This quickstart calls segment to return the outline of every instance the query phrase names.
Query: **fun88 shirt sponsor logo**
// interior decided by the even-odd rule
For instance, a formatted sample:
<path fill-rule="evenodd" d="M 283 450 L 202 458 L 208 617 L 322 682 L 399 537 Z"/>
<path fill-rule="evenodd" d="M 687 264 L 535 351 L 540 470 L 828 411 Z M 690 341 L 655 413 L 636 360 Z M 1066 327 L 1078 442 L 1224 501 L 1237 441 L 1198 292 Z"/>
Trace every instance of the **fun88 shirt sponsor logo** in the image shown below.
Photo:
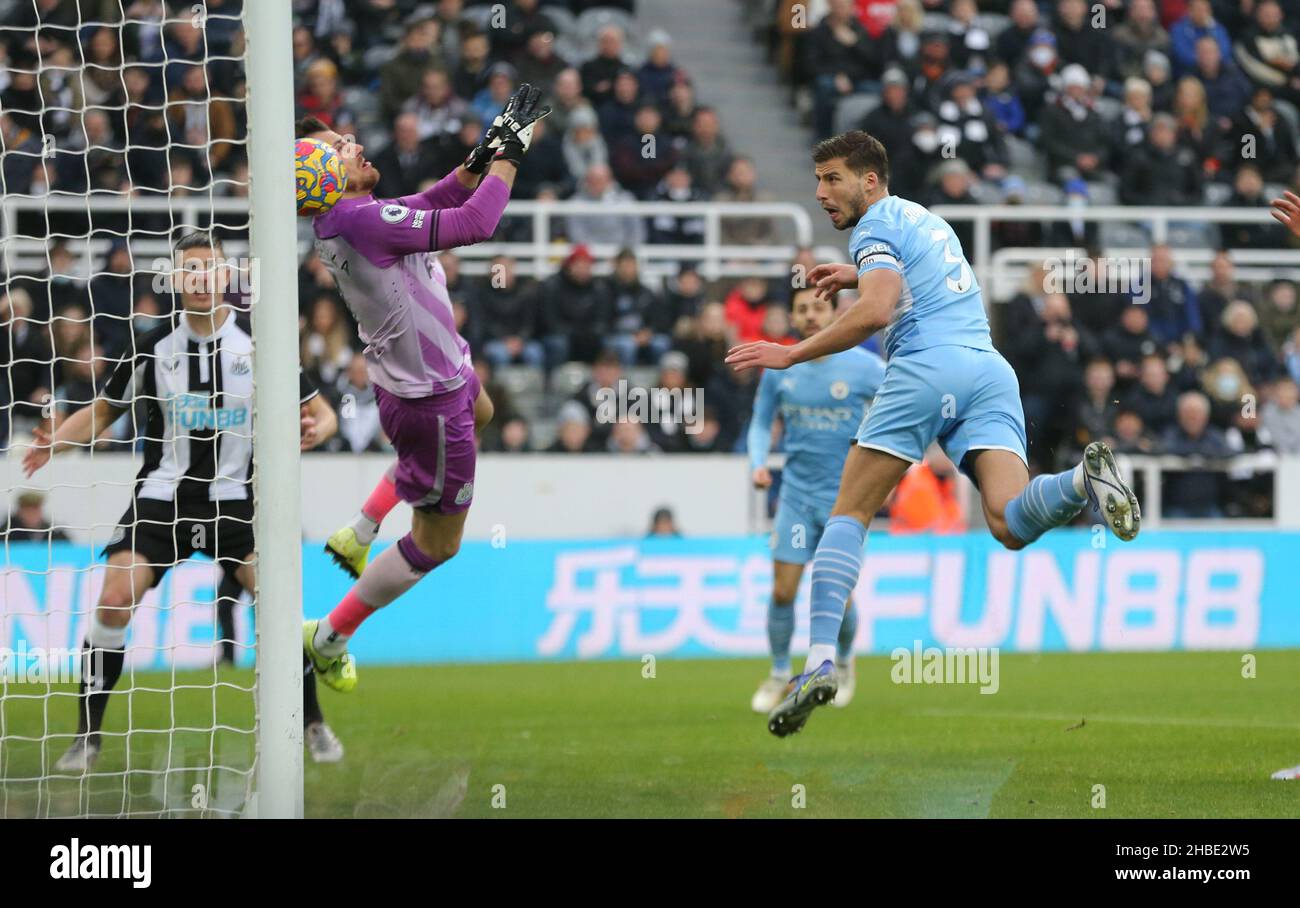
<path fill-rule="evenodd" d="M 172 400 L 172 415 L 177 428 L 192 431 L 207 431 L 236 428 L 246 424 L 248 417 L 247 408 L 212 408 L 212 398 L 205 395 L 191 394 L 183 394 Z"/>

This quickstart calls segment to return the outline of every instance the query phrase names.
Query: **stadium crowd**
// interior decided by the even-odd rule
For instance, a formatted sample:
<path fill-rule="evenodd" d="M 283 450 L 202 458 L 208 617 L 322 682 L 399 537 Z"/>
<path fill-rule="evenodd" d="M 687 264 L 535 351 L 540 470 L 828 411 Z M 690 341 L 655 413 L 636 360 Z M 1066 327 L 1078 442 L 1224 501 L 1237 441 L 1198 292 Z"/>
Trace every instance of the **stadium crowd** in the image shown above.
<path fill-rule="evenodd" d="M 1300 100 L 1300 2 L 956 0 L 750 0 L 758 31 L 809 114 L 810 140 L 838 128 L 861 127 L 881 138 L 894 162 L 893 191 L 929 204 L 1049 202 L 1064 208 L 1059 224 L 996 224 L 995 246 L 1078 245 L 1103 269 L 1107 236 L 1066 215 L 1090 204 L 1263 206 L 1278 187 L 1300 188 L 1295 106 Z M 458 164 L 518 81 L 544 85 L 554 112 L 541 125 L 513 193 L 522 199 L 767 200 L 754 160 L 729 143 L 725 124 L 674 58 L 671 35 L 635 27 L 635 3 L 514 0 L 495 6 L 458 0 L 298 0 L 293 40 L 297 111 L 357 136 L 382 174 L 381 198 L 415 192 Z M 704 242 L 699 218 L 612 215 L 557 218 L 554 239 L 576 243 L 549 277 L 526 277 L 508 256 L 493 261 L 490 275 L 463 275 L 455 253 L 441 255 L 459 321 L 498 410 L 482 446 L 497 451 L 728 451 L 742 445 L 755 379 L 723 368 L 722 353 L 738 339 L 790 341 L 788 280 L 709 281 L 688 264 L 665 280 L 645 279 L 637 252 L 648 244 Z M 1110 436 L 1121 450 L 1219 455 L 1267 448 L 1300 452 L 1300 315 L 1294 282 L 1244 283 L 1233 274 L 1232 250 L 1286 247 L 1292 239 L 1271 225 L 1212 229 L 1197 237 L 1220 251 L 1210 282 L 1196 287 L 1179 273 L 1174 248 L 1152 250 L 1152 301 L 1137 305 L 1124 295 L 1049 293 L 1039 270 L 1007 305 L 994 307 L 997 340 L 1022 377 L 1035 468 L 1054 468 L 1094 436 Z M 126 4 L 127 25 L 116 2 L 41 2 L 16 5 L 18 20 L 0 35 L 0 131 L 6 194 L 117 192 L 140 196 L 247 195 L 240 0 L 210 0 L 204 29 L 191 21 L 188 4 L 141 0 Z M 22 424 L 87 403 L 131 338 L 169 316 L 169 301 L 122 237 L 89 264 L 77 243 L 51 236 L 44 272 L 4 275 L 0 317 L 7 330 L 0 404 Z M 302 365 L 346 417 L 331 448 L 358 451 L 384 447 L 354 325 L 317 256 L 307 253 L 299 272 Z M 622 380 L 656 389 L 704 388 L 704 409 L 663 423 L 605 423 L 597 418 L 597 392 Z M 19 232 L 84 236 L 87 218 L 65 213 L 18 221 Z M 773 243 L 769 219 L 724 220 L 724 243 Z M 1198 513 L 1225 500 L 1215 472 L 1177 492 Z M 130 227 L 168 236 L 172 223 L 138 216 Z M 612 243 L 626 247 L 610 261 L 595 261 L 590 247 Z M 526 239 L 531 225 L 507 220 L 499 238 Z M 97 216 L 89 231 L 101 239 L 123 225 Z M 1243 497 L 1234 507 L 1251 514 L 1259 502 Z M 806 249 L 791 265 L 814 264 Z"/>

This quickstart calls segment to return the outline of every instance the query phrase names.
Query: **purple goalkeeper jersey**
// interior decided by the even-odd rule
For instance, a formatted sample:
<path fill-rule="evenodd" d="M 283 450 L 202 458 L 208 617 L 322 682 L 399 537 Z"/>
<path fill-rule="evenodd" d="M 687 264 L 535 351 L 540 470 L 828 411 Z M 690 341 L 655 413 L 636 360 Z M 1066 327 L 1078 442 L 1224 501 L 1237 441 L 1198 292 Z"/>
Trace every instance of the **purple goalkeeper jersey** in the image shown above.
<path fill-rule="evenodd" d="M 453 172 L 424 193 L 384 201 L 368 196 L 344 199 L 313 222 L 317 249 L 358 324 L 371 381 L 399 398 L 419 398 L 455 391 L 463 385 L 472 366 L 468 343 L 458 333 L 444 270 L 433 251 L 484 241 L 492 236 L 508 199 L 509 189 L 499 177 L 486 176 L 475 191 L 462 187 Z"/>

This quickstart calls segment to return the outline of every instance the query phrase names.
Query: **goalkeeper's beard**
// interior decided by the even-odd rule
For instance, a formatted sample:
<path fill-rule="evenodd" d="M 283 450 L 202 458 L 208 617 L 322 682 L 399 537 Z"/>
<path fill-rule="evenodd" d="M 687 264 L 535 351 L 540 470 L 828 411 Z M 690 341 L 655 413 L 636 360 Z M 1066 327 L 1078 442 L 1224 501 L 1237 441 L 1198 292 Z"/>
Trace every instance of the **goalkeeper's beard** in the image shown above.
<path fill-rule="evenodd" d="M 374 190 L 380 178 L 380 171 L 372 164 L 367 167 L 355 168 L 353 173 L 349 174 L 347 190 L 345 196 L 365 195 Z"/>

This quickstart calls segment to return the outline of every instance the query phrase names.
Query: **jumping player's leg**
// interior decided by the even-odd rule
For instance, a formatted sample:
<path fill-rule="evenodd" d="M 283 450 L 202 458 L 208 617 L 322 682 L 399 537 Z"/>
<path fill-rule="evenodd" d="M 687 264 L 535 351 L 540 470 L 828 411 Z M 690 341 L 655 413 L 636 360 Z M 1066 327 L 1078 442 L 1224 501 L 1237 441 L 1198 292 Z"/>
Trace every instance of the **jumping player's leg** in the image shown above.
<path fill-rule="evenodd" d="M 312 644 L 320 657 L 333 658 L 345 653 L 347 642 L 366 619 L 405 593 L 436 567 L 455 556 L 459 548 L 468 511 L 449 514 L 428 513 L 417 510 L 413 512 L 412 531 L 396 543 L 383 551 L 366 569 L 358 581 L 328 616 L 318 622 Z"/>
<path fill-rule="evenodd" d="M 475 421 L 482 412 L 477 378 L 472 375 L 461 391 L 434 398 L 403 400 L 378 391 L 381 420 L 399 455 L 393 479 L 396 492 L 413 507 L 412 531 L 366 566 L 356 584 L 327 617 L 304 625 L 304 644 L 314 665 L 330 687 L 350 691 L 356 684 L 355 668 L 345 669 L 347 641 L 365 619 L 403 594 L 427 574 L 458 553 L 468 509 L 472 504 L 476 456 Z"/>
<path fill-rule="evenodd" d="M 759 687 L 751 701 L 752 710 L 766 714 L 784 697 L 787 684 L 792 674 L 789 655 L 795 620 L 794 604 L 805 569 L 821 539 L 830 513 L 829 507 L 795 500 L 782 494 L 773 529 L 773 589 L 768 611 L 768 633 L 772 662 L 771 674 Z M 836 705 L 846 706 L 853 696 L 852 648 L 857 629 L 857 614 L 850 600 L 845 612 L 837 640 L 835 661 L 841 680 L 849 679 L 835 699 Z"/>
<path fill-rule="evenodd" d="M 837 501 L 820 539 L 812 563 L 810 626 L 811 645 L 804 672 L 791 680 L 784 699 L 769 714 L 768 729 L 780 737 L 800 731 L 814 708 L 832 701 L 838 691 L 834 662 L 845 612 L 860 572 L 868 524 L 912 463 L 904 457 L 875 448 L 860 445 L 851 449 L 844 465 Z"/>
<path fill-rule="evenodd" d="M 384 519 L 401 499 L 396 489 L 395 480 L 397 465 L 394 461 L 381 477 L 358 512 L 354 515 L 350 522 L 333 533 L 325 543 L 325 551 L 340 567 L 354 578 L 359 577 L 365 569 L 369 556 L 369 550 Z"/>
<path fill-rule="evenodd" d="M 1005 450 L 986 450 L 974 452 L 974 471 L 981 493 L 985 518 L 991 533 L 1008 549 L 1017 550 L 1033 542 L 1048 530 L 1071 523 L 1091 499 L 1108 526 L 1121 540 L 1131 541 L 1140 529 L 1140 510 L 1136 498 L 1119 473 L 1109 448 L 1103 443 L 1095 442 L 1086 449 L 1084 459 L 1072 469 L 1055 474 L 1045 474 L 1029 479 L 1027 469 L 1020 457 Z"/>
<path fill-rule="evenodd" d="M 855 446 L 847 456 L 837 499 L 814 556 L 812 570 L 810 651 L 804 667 L 807 671 L 835 658 L 841 626 L 861 567 L 868 525 L 912 463 L 902 457 L 871 447 Z"/>
<path fill-rule="evenodd" d="M 1105 443 L 1095 442 L 1087 447 L 1083 461 L 1070 470 L 1029 479 L 1026 463 L 1026 442 L 1018 379 L 1000 354 L 972 351 L 960 355 L 965 387 L 969 388 L 958 419 L 944 431 L 940 439 L 950 459 L 970 471 L 980 490 L 989 530 L 1003 545 L 1012 550 L 1023 548 L 1051 529 L 1072 522 L 1091 497 L 1117 537 L 1127 541 L 1137 536 L 1140 515 L 1137 500 L 1119 473 L 1111 453 Z"/>
<path fill-rule="evenodd" d="M 395 461 L 388 468 L 372 490 L 365 502 L 349 523 L 331 535 L 325 546 L 325 550 L 339 566 L 356 578 L 364 571 L 369 555 L 369 549 L 377 535 L 382 522 L 401 499 L 396 487 L 396 475 L 399 464 Z M 484 389 L 480 388 L 474 400 L 474 432 L 478 432 L 492 420 L 495 407 Z"/>

